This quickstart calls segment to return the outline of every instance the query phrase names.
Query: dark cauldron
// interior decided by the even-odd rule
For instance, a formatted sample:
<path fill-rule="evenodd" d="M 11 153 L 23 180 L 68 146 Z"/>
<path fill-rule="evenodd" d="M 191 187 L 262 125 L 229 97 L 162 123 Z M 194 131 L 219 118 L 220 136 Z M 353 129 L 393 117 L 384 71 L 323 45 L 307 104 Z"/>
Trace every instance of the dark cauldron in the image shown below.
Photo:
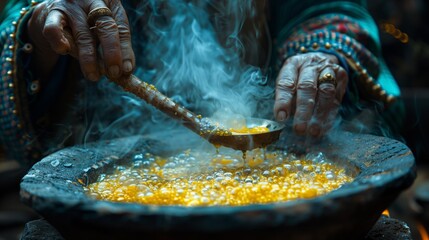
<path fill-rule="evenodd" d="M 252 205 L 240 207 L 197 207 L 153 206 L 117 203 L 95 200 L 87 197 L 81 185 L 95 181 L 100 173 L 108 171 L 114 163 L 130 161 L 131 155 L 137 151 L 156 151 L 161 143 L 142 137 L 132 137 L 65 149 L 50 155 L 35 165 L 23 179 L 21 185 L 22 200 L 38 212 L 60 231 L 66 239 L 123 239 L 127 238 L 164 239 L 205 239 L 209 238 L 270 239 L 362 239 L 380 216 L 381 212 L 388 207 L 401 191 L 410 186 L 415 177 L 415 165 L 412 153 L 404 144 L 388 138 L 348 133 L 338 133 L 333 137 L 317 144 L 313 144 L 307 152 L 324 152 L 329 159 L 336 163 L 347 167 L 348 171 L 357 173 L 355 180 L 326 195 L 310 199 L 262 205 Z M 296 140 L 283 136 L 282 144 L 300 151 Z"/>

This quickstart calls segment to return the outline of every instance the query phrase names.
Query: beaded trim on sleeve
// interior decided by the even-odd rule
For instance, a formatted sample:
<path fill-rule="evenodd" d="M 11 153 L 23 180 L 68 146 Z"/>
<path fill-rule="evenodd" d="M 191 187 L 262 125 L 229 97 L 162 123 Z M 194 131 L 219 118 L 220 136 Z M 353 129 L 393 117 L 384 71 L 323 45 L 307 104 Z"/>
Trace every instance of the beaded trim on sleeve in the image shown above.
<path fill-rule="evenodd" d="M 279 58 L 281 63 L 286 59 L 294 55 L 310 52 L 317 52 L 321 51 L 334 53 L 343 58 L 349 66 L 357 75 L 360 90 L 374 99 L 383 102 L 386 107 L 393 103 L 396 99 L 396 97 L 388 94 L 374 79 L 379 75 L 379 64 L 377 59 L 368 49 L 355 39 L 345 34 L 325 29 L 322 28 L 311 32 L 304 32 L 302 31 L 298 34 L 294 34 L 279 50 Z"/>
<path fill-rule="evenodd" d="M 18 19 L 12 23 L 12 26 L 6 30 L 8 34 L 1 56 L 2 72 L 0 88 L 0 94 L 1 98 L 0 105 L 0 137 L 8 154 L 12 157 L 18 160 L 23 160 L 38 159 L 41 155 L 36 149 L 36 144 L 31 135 L 32 129 L 28 121 L 23 120 L 29 116 L 24 110 L 20 90 L 24 81 L 19 82 L 17 58 L 18 51 L 25 50 L 21 43 L 17 39 L 18 30 L 23 20 L 32 7 L 38 4 L 36 1 L 32 1 L 30 6 L 22 9 Z"/>

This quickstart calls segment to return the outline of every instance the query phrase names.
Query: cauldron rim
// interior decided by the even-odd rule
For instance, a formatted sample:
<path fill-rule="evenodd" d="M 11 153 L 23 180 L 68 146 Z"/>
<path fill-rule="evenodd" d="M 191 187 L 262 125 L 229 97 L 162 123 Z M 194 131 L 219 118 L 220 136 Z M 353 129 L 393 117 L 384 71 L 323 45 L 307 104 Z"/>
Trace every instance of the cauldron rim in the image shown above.
<path fill-rule="evenodd" d="M 415 177 L 415 165 L 413 156 L 410 150 L 403 144 L 394 140 L 370 135 L 347 133 L 342 133 L 349 143 L 359 143 L 367 146 L 356 146 L 356 148 L 374 149 L 366 152 L 355 151 L 354 160 L 347 160 L 359 166 L 362 171 L 353 182 L 344 185 L 339 189 L 315 198 L 265 204 L 255 204 L 244 206 L 219 206 L 197 207 L 169 206 L 154 206 L 129 203 L 117 203 L 92 199 L 83 192 L 82 187 L 66 177 L 66 172 L 80 169 L 81 174 L 74 173 L 73 176 L 82 175 L 82 170 L 89 171 L 88 164 L 84 167 L 80 166 L 78 161 L 71 153 L 88 155 L 112 155 L 111 153 L 91 152 L 90 148 L 76 147 L 62 150 L 47 157 L 40 162 L 33 166 L 32 170 L 23 178 L 21 185 L 21 192 L 22 200 L 48 219 L 65 214 L 72 219 L 78 219 L 100 225 L 111 226 L 110 220 L 117 218 L 129 224 L 157 219 L 173 218 L 182 223 L 176 224 L 170 224 L 169 230 L 174 230 L 183 226 L 182 219 L 199 219 L 203 217 L 216 219 L 229 218 L 247 222 L 247 226 L 232 224 L 228 221 L 220 226 L 208 226 L 204 223 L 192 227 L 197 230 L 213 232 L 231 229 L 248 229 L 256 226 L 261 227 L 295 226 L 310 221 L 309 219 L 322 219 L 327 215 L 349 208 L 368 207 L 371 211 L 372 218 L 377 217 L 386 206 L 404 189 L 410 185 Z M 124 142 L 142 142 L 143 137 L 137 136 L 108 142 L 113 155 L 121 155 L 120 150 L 115 150 L 115 146 Z M 64 157 L 71 160 L 75 166 L 71 168 L 61 166 L 53 167 L 51 162 Z M 322 149 L 331 148 L 342 150 L 341 144 L 327 141 L 318 147 Z M 64 175 L 46 172 L 46 167 L 61 169 Z M 372 163 L 366 162 L 361 164 L 358 160 L 369 153 Z M 151 226 L 151 230 L 156 229 L 160 230 L 165 229 L 165 221 L 160 221 L 158 226 Z M 274 221 L 262 224 L 258 219 L 263 219 L 270 216 L 275 216 Z M 106 159 L 100 158 L 93 160 L 91 164 L 96 164 Z M 57 185 L 59 179 L 67 182 L 62 185 Z M 381 198 L 386 198 L 383 204 L 376 201 Z M 376 143 L 383 145 L 378 147 L 368 146 Z M 358 209 L 350 212 L 357 214 Z M 376 218 L 369 221 L 375 222 Z M 105 216 L 105 220 L 99 216 Z M 254 216 L 265 216 L 260 218 Z"/>

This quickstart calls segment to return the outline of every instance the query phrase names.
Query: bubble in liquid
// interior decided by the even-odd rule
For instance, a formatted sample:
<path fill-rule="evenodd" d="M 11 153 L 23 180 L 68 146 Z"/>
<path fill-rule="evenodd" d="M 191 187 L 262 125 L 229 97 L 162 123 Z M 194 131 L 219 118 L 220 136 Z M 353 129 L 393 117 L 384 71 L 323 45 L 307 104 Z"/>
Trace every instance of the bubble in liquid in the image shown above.
<path fill-rule="evenodd" d="M 247 153 L 253 162 L 263 162 L 243 168 L 237 167 L 231 161 L 226 164 L 212 165 L 210 160 L 215 158 L 213 153 L 196 153 L 190 152 L 180 155 L 181 159 L 177 155 L 167 158 L 163 158 L 144 154 L 145 159 L 153 159 L 148 166 L 143 166 L 143 160 L 141 165 L 136 167 L 137 160 L 142 156 L 134 157 L 130 167 L 122 166 L 115 166 L 115 172 L 98 176 L 98 181 L 88 186 L 86 191 L 88 195 L 94 198 L 126 202 L 138 202 L 146 204 L 198 206 L 215 205 L 242 205 L 256 203 L 264 203 L 314 197 L 333 190 L 353 178 L 346 174 L 344 170 L 327 162 L 320 164 L 313 160 L 301 159 L 292 160 L 281 152 L 274 154 L 267 151 L 265 159 L 261 151 Z M 226 155 L 222 159 L 238 159 L 242 156 Z M 183 165 L 177 162 L 184 161 Z"/>

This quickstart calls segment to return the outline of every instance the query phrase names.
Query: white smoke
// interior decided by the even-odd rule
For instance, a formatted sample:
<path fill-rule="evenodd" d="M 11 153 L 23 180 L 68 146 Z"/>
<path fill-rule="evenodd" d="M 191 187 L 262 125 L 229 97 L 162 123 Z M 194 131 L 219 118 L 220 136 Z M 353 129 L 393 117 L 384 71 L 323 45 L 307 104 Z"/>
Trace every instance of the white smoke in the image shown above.
<path fill-rule="evenodd" d="M 246 64 L 243 59 L 256 55 L 251 52 L 260 52 L 257 42 L 258 36 L 266 33 L 254 28 L 254 35 L 242 34 L 244 21 L 257 21 L 254 17 L 256 10 L 253 1 L 246 0 L 224 1 L 210 1 L 206 0 L 192 1 L 178 0 L 164 1 L 146 0 L 139 3 L 129 17 L 139 14 L 136 18 L 129 19 L 137 30 L 133 31 L 134 47 L 138 64 L 135 74 L 143 80 L 154 84 L 157 89 L 175 101 L 198 114 L 209 117 L 214 115 L 228 117 L 232 116 L 251 117 L 255 116 L 271 118 L 274 89 L 259 67 Z M 105 80 L 96 85 L 99 94 L 87 94 L 86 107 L 88 111 L 94 111 L 88 118 L 85 136 L 85 141 L 99 140 L 138 134 L 157 134 L 163 138 L 173 131 L 181 128 L 180 124 L 171 119 L 153 107 L 126 93 L 113 84 Z M 246 49 L 240 36 L 245 36 L 247 42 L 252 42 L 251 49 Z M 260 59 L 249 59 L 257 63 Z M 92 86 L 88 91 L 95 91 Z M 250 26 L 257 26 L 251 22 Z"/>

